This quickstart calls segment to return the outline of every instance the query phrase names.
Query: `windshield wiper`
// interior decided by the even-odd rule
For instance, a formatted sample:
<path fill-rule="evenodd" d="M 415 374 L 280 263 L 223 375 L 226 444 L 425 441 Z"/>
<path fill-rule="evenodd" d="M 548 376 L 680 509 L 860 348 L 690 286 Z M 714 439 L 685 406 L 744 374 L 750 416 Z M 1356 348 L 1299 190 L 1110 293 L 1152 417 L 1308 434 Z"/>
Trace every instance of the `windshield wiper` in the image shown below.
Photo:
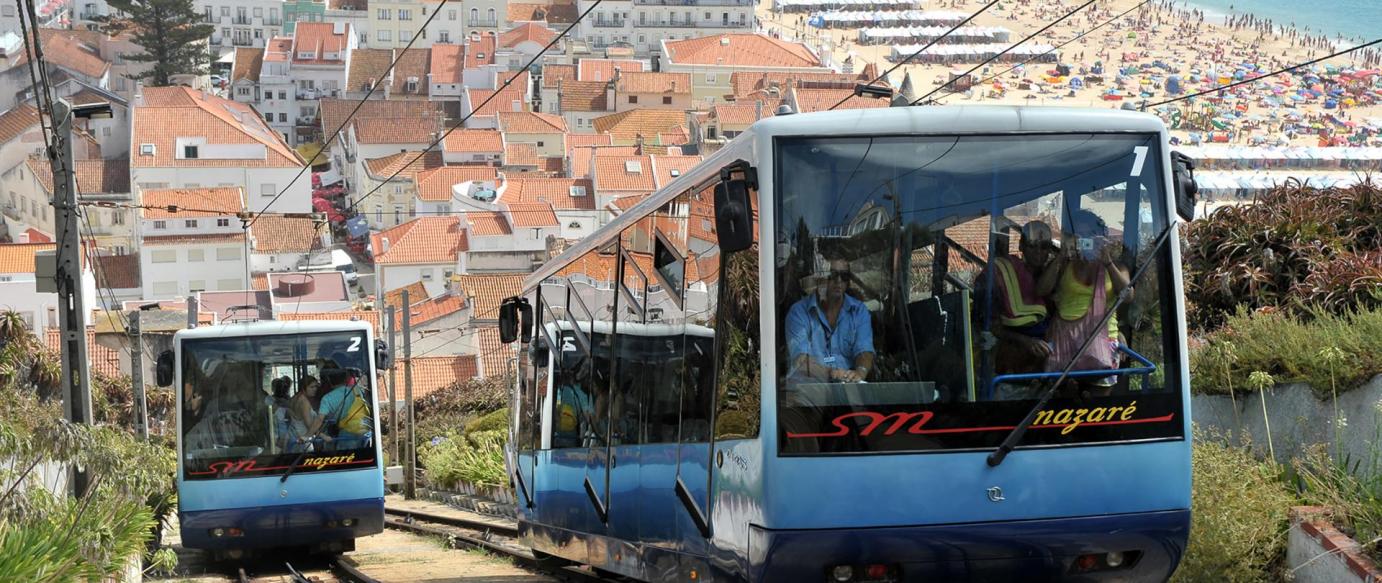
<path fill-rule="evenodd" d="M 1074 354 L 1063 368 L 1060 376 L 1043 392 L 1038 400 L 1022 420 L 1006 437 L 997 449 L 988 455 L 986 459 L 988 466 L 993 467 L 1000 465 L 1024 435 L 1026 430 L 1033 424 L 1040 410 L 1046 405 L 1069 375 L 1078 360 L 1100 335 L 1094 332 L 1086 336 L 1078 351 Z M 1134 286 L 1156 260 L 1162 248 L 1169 239 L 1176 223 L 1173 219 L 1165 228 L 1158 238 L 1148 258 L 1138 267 L 1126 287 L 1121 291 L 1113 304 L 1107 308 L 1097 326 L 1091 329 L 1096 331 L 1105 329 L 1118 308 L 1130 297 Z"/>

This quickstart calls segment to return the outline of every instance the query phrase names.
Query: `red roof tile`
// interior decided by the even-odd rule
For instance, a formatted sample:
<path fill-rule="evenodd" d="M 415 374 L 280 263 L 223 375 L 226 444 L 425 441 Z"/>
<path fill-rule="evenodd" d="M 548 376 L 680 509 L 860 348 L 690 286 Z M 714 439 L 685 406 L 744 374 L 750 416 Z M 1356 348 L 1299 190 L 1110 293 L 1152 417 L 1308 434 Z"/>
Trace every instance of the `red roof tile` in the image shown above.
<path fill-rule="evenodd" d="M 537 167 L 540 163 L 536 144 L 530 143 L 511 143 L 506 145 L 504 159 L 504 166 L 519 167 Z"/>
<path fill-rule="evenodd" d="M 518 203 L 550 203 L 555 210 L 595 210 L 593 186 L 589 179 L 556 178 L 512 178 L 507 181 L 507 187 L 502 198 L 507 201 Z"/>
<path fill-rule="evenodd" d="M 131 140 L 131 167 L 183 167 L 187 168 L 210 167 L 284 167 L 301 168 L 306 162 L 285 143 L 279 133 L 268 126 L 258 112 L 250 106 L 203 93 L 186 87 L 145 87 L 143 91 L 144 105 L 135 107 Z M 263 158 L 246 159 L 242 158 L 230 159 L 203 156 L 195 159 L 178 158 L 177 138 L 202 137 L 210 144 L 262 145 L 265 149 Z M 151 156 L 141 153 L 143 144 L 154 144 L 155 150 Z"/>
<path fill-rule="evenodd" d="M 480 153 L 493 153 L 498 154 L 504 152 L 504 146 L 502 133 L 495 130 L 457 128 L 445 137 L 443 143 L 443 150 L 449 152 Z"/>
<path fill-rule="evenodd" d="M 417 195 L 420 200 L 431 202 L 443 202 L 451 200 L 454 196 L 453 187 L 458 184 L 470 181 L 496 181 L 498 176 L 498 170 L 491 166 L 469 165 L 453 165 L 440 167 L 418 173 L 416 177 L 417 189 Z"/>
<path fill-rule="evenodd" d="M 293 218 L 270 215 L 258 216 L 250 230 L 255 251 L 261 253 L 303 253 L 322 248 L 321 235 L 323 231 L 318 229 L 311 218 Z"/>
<path fill-rule="evenodd" d="M 338 127 L 349 119 L 356 120 L 378 117 L 395 118 L 411 118 L 434 117 L 443 112 L 443 105 L 439 102 L 423 101 L 370 99 L 365 101 L 325 98 L 320 100 L 319 108 L 321 121 L 325 136 L 332 136 Z M 351 118 L 351 113 L 358 104 L 359 110 Z"/>
<path fill-rule="evenodd" d="M 562 112 L 604 112 L 609 110 L 608 101 L 607 82 L 591 81 L 579 81 L 568 79 L 561 82 L 559 107 Z"/>
<path fill-rule="evenodd" d="M 38 110 L 32 106 L 21 103 L 0 115 L 0 144 L 11 141 L 30 129 L 40 125 L 40 116 Z"/>
<path fill-rule="evenodd" d="M 300 22 L 295 25 L 292 62 L 299 64 L 340 64 L 346 61 L 349 35 L 353 33 L 349 24 L 345 24 L 341 33 L 335 33 L 336 23 L 326 22 Z M 328 53 L 334 53 L 337 57 L 333 59 L 325 58 Z M 304 53 L 312 53 L 310 58 L 303 58 Z"/>
<path fill-rule="evenodd" d="M 769 67 L 822 67 L 820 59 L 803 44 L 768 37 L 764 35 L 748 33 L 724 33 L 691 39 L 666 41 L 667 59 L 671 64 L 682 65 L 758 66 Z"/>
<path fill-rule="evenodd" d="M 428 150 L 420 158 L 417 151 L 409 151 L 378 158 L 366 159 L 365 165 L 370 177 L 382 180 L 397 173 L 398 179 L 413 179 L 417 173 L 439 167 L 443 165 L 442 153 L 435 150 Z"/>
<path fill-rule="evenodd" d="M 488 89 L 467 89 L 467 93 L 470 103 L 475 109 L 473 116 L 493 116 L 500 112 L 523 111 L 528 111 L 529 106 L 522 90 L 513 87 L 496 92 Z"/>
<path fill-rule="evenodd" d="M 245 209 L 241 187 L 209 187 L 207 188 L 161 189 L 144 190 L 141 195 L 143 204 L 152 207 L 166 207 L 175 205 L 180 209 L 176 212 L 171 212 L 163 208 L 142 208 L 142 217 L 146 219 L 173 219 L 232 216 Z"/>
<path fill-rule="evenodd" d="M 431 82 L 438 83 L 457 84 L 461 82 L 464 52 L 464 48 L 460 45 L 438 43 L 431 46 L 430 68 Z"/>
<path fill-rule="evenodd" d="M 95 341 L 95 327 L 88 326 L 86 330 L 88 358 L 91 372 L 113 377 L 117 377 L 127 374 L 121 367 L 121 350 L 109 348 Z M 63 334 L 61 328 L 44 328 L 44 342 L 47 349 L 57 353 L 61 352 Z"/>
<path fill-rule="evenodd" d="M 425 285 L 420 281 L 415 281 L 407 285 L 387 292 L 383 299 L 383 306 L 390 306 L 399 307 L 403 305 L 402 294 L 406 289 L 409 295 L 409 302 L 412 303 L 426 299 L 428 296 Z"/>
<path fill-rule="evenodd" d="M 608 133 L 618 140 L 633 140 L 640 134 L 650 143 L 657 134 L 672 131 L 685 125 L 686 121 L 686 113 L 679 111 L 651 109 L 635 109 L 614 114 L 598 117 L 593 120 L 593 125 L 597 133 Z"/>
<path fill-rule="evenodd" d="M 515 112 L 503 111 L 498 114 L 499 128 L 506 133 L 526 133 L 531 134 L 554 133 L 567 133 L 567 124 L 561 116 L 551 114 L 532 112 Z"/>
<path fill-rule="evenodd" d="M 473 310 L 471 318 L 475 320 L 497 320 L 499 306 L 503 299 L 518 295 L 522 290 L 522 284 L 525 274 L 470 274 L 452 276 L 453 289 L 466 296 L 472 305 Z"/>
<path fill-rule="evenodd" d="M 420 217 L 381 232 L 371 235 L 371 246 L 374 252 L 374 260 L 377 265 L 455 263 L 460 252 L 468 249 L 465 233 L 460 229 L 458 218 L 453 216 L 440 217 Z M 383 239 L 389 239 L 388 249 L 384 248 Z"/>
<path fill-rule="evenodd" d="M 14 244 L 0 244 L 0 273 L 26 273 L 31 274 L 35 272 L 35 256 L 37 252 L 52 250 L 56 247 L 53 243 L 16 243 Z"/>
<path fill-rule="evenodd" d="M 479 376 L 476 355 L 430 356 L 416 356 L 411 359 L 412 387 L 413 398 L 417 399 L 460 382 Z M 400 354 L 398 363 L 392 371 L 397 393 L 396 398 L 402 401 L 405 382 L 405 368 Z"/>
<path fill-rule="evenodd" d="M 612 146 L 613 142 L 612 137 L 607 134 L 574 134 L 567 134 L 567 143 L 568 149 L 573 149 L 580 146 Z"/>
<path fill-rule="evenodd" d="M 235 51 L 233 67 L 230 79 L 232 83 L 241 79 L 245 79 L 255 83 L 259 82 L 265 49 L 259 48 L 237 47 Z"/>
<path fill-rule="evenodd" d="M 436 117 L 372 117 L 354 120 L 356 141 L 363 144 L 431 144 L 436 138 L 435 132 L 441 131 L 440 120 Z"/>
<path fill-rule="evenodd" d="M 135 289 L 141 287 L 139 254 L 135 253 L 122 255 L 96 255 L 98 285 L 113 289 Z"/>
<path fill-rule="evenodd" d="M 793 94 L 796 100 L 798 113 L 806 113 L 829 110 L 833 107 L 838 110 L 843 109 L 861 109 L 890 107 L 890 100 L 884 99 L 872 98 L 854 95 L 852 89 L 794 89 Z"/>
<path fill-rule="evenodd" d="M 533 42 L 546 47 L 558 34 L 545 27 L 531 22 L 527 22 L 519 25 L 500 35 L 498 40 L 499 46 L 512 48 L 524 42 Z"/>
<path fill-rule="evenodd" d="M 644 70 L 642 61 L 633 60 L 611 59 L 580 59 L 579 64 L 579 80 L 586 81 L 592 81 L 607 82 L 613 79 L 615 67 L 619 68 L 622 73 L 640 72 Z"/>
<path fill-rule="evenodd" d="M 514 228 L 556 227 L 560 224 L 553 210 L 553 206 L 548 203 L 513 203 L 505 205 L 510 222 Z"/>
<path fill-rule="evenodd" d="M 651 162 L 651 158 L 647 155 L 620 156 L 606 155 L 597 155 L 594 159 L 594 173 L 592 177 L 597 192 L 614 191 L 634 191 L 645 193 L 655 191 L 657 186 Z"/>
<path fill-rule="evenodd" d="M 496 212 L 469 212 L 465 214 L 468 224 L 468 232 L 473 236 L 504 236 L 511 235 L 512 231 L 502 213 Z"/>
<path fill-rule="evenodd" d="M 687 73 L 645 72 L 623 72 L 617 85 L 619 93 L 653 93 L 675 95 L 691 95 L 691 75 Z"/>
<path fill-rule="evenodd" d="M 542 88 L 554 88 L 558 85 L 558 80 L 569 81 L 577 80 L 576 65 L 566 64 L 549 63 L 544 65 L 542 69 Z"/>

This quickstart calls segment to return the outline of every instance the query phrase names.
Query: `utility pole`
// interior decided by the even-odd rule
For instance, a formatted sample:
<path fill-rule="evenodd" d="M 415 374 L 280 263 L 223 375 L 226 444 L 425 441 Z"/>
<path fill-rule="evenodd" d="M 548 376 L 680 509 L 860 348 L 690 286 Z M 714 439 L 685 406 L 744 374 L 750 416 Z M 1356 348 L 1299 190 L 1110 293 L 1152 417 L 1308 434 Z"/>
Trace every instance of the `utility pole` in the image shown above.
<path fill-rule="evenodd" d="M 186 300 L 187 316 L 187 329 L 195 329 L 198 325 L 198 301 L 195 295 L 189 295 Z"/>
<path fill-rule="evenodd" d="M 133 406 L 133 414 L 136 434 L 139 439 L 147 440 L 149 436 L 147 410 L 147 403 L 143 373 L 143 348 L 141 334 L 141 317 L 142 310 L 136 310 L 130 313 L 128 335 L 132 345 L 130 352 L 134 401 Z"/>
<path fill-rule="evenodd" d="M 413 394 L 411 352 L 411 331 L 410 304 L 408 291 L 404 289 L 401 294 L 402 312 L 402 325 L 404 356 L 404 405 L 406 413 L 406 432 L 404 464 L 404 491 L 405 499 L 414 499 L 416 495 L 416 485 L 415 428 L 413 412 Z"/>
<path fill-rule="evenodd" d="M 55 282 L 59 299 L 58 314 L 62 338 L 61 353 L 64 414 L 74 424 L 91 424 L 93 420 L 86 329 L 86 309 L 83 296 L 82 244 L 80 235 L 79 212 L 71 137 L 74 109 L 68 101 L 60 99 L 53 103 L 51 113 L 55 127 L 53 143 L 48 153 L 56 191 L 54 198 L 57 237 Z M 79 498 L 85 495 L 88 484 L 85 472 L 74 468 L 72 483 L 73 495 Z M 85 110 L 82 117 L 89 117 L 92 110 Z M 104 108 L 109 112 L 109 103 Z"/>
<path fill-rule="evenodd" d="M 392 459 L 397 463 L 401 460 L 400 453 L 399 415 L 396 384 L 396 375 L 390 369 L 387 381 L 387 387 L 390 404 L 390 413 L 392 444 Z M 394 306 L 387 306 L 385 312 L 385 320 L 387 328 L 389 351 L 391 355 L 398 355 L 397 340 L 395 329 L 396 323 L 396 312 Z M 395 358 L 395 368 L 397 363 Z"/>

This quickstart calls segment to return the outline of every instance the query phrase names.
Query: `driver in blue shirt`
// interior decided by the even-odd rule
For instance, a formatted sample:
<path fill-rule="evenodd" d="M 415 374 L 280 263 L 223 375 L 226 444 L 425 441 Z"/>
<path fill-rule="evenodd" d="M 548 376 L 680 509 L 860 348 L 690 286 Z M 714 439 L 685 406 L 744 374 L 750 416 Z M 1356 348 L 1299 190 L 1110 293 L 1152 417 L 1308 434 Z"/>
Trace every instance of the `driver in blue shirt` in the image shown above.
<path fill-rule="evenodd" d="M 872 337 L 871 316 L 865 304 L 846 293 L 853 278 L 848 261 L 837 259 L 830 262 L 828 271 L 815 274 L 815 291 L 794 304 L 788 312 L 786 326 L 787 344 L 792 365 L 788 376 L 798 375 L 835 382 L 853 383 L 865 380 L 873 367 L 875 355 Z"/>

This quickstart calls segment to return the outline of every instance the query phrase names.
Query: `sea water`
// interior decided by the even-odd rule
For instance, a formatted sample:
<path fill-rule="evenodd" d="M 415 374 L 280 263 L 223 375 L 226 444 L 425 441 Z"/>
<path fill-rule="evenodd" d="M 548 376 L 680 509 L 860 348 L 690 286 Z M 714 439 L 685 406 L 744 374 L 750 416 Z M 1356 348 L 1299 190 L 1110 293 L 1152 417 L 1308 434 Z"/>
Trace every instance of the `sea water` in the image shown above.
<path fill-rule="evenodd" d="M 1189 0 L 1186 4 L 1204 10 L 1208 19 L 1218 19 L 1228 15 L 1239 15 L 1250 13 L 1260 18 L 1269 19 L 1276 25 L 1294 26 L 1300 30 L 1309 27 L 1309 34 L 1316 35 L 1326 33 L 1332 38 L 1341 35 L 1352 44 L 1374 40 L 1382 36 L 1382 0 L 1226 0 Z"/>

